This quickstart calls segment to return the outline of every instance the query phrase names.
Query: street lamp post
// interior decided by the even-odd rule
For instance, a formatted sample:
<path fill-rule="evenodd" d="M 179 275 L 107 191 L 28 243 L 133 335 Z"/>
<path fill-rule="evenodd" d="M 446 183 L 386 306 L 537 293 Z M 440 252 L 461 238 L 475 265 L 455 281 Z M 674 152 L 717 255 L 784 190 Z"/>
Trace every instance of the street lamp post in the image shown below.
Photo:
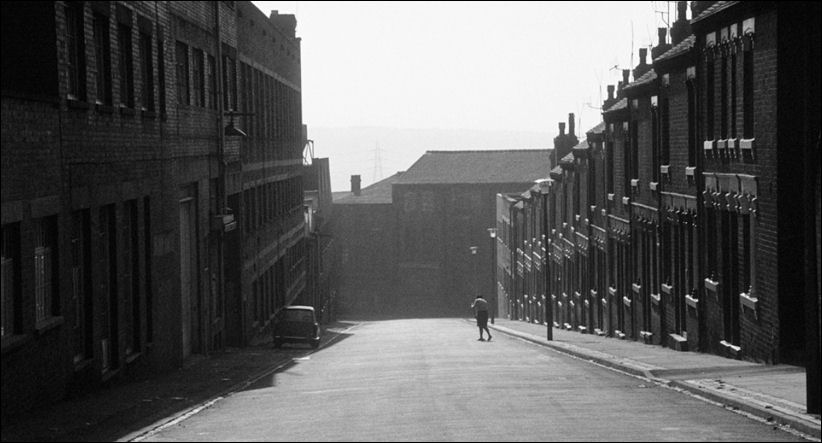
<path fill-rule="evenodd" d="M 542 199 L 542 230 L 545 237 L 545 265 L 543 270 L 545 278 L 546 303 L 545 304 L 546 328 L 546 340 L 553 340 L 553 305 L 550 293 L 550 276 L 549 267 L 551 262 L 547 255 L 550 253 L 548 227 L 548 196 L 550 183 L 549 179 L 536 180 Z"/>
<path fill-rule="evenodd" d="M 496 272 L 497 268 L 496 249 L 496 238 L 497 228 L 488 228 L 487 230 L 490 238 L 491 266 L 491 279 L 492 283 L 491 290 L 492 305 L 491 314 L 491 323 L 494 324 L 497 308 L 497 295 Z"/>
<path fill-rule="evenodd" d="M 480 249 L 476 246 L 470 246 L 469 248 L 471 256 L 473 272 L 471 279 L 472 280 L 471 287 L 473 291 L 472 297 L 476 297 L 478 295 L 477 290 L 477 286 L 476 282 L 477 276 L 477 265 L 476 265 L 478 249 Z"/>

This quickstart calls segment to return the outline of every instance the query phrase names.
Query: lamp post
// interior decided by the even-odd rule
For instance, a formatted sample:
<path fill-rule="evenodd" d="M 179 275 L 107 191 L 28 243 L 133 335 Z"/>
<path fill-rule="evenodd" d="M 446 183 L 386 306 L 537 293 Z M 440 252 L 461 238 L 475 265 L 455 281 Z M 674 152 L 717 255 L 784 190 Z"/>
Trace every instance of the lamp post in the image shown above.
<path fill-rule="evenodd" d="M 541 179 L 534 182 L 539 186 L 539 191 L 542 197 L 542 230 L 545 237 L 545 265 L 543 271 L 544 272 L 546 297 L 545 309 L 546 323 L 546 340 L 553 340 L 553 305 L 550 293 L 550 276 L 549 267 L 551 262 L 547 256 L 550 252 L 548 229 L 548 196 L 550 189 L 550 179 Z"/>
<path fill-rule="evenodd" d="M 492 281 L 491 290 L 492 305 L 491 314 L 491 323 L 494 324 L 497 308 L 497 303 L 496 272 L 497 268 L 496 247 L 496 238 L 497 228 L 488 228 L 487 230 L 490 238 L 491 266 L 491 283 Z"/>
<path fill-rule="evenodd" d="M 477 265 L 476 265 L 478 249 L 480 249 L 476 246 L 469 246 L 471 256 L 473 272 L 471 276 L 471 287 L 473 291 L 472 297 L 476 297 L 478 295 L 477 292 L 476 278 L 477 276 Z"/>

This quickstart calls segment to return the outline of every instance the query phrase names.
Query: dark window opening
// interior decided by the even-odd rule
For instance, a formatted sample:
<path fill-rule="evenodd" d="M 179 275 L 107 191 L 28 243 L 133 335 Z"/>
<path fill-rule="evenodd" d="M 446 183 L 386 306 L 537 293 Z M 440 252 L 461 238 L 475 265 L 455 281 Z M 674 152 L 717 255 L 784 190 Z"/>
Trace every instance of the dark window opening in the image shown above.
<path fill-rule="evenodd" d="M 107 16 L 95 14 L 94 19 L 94 32 L 96 63 L 96 103 L 111 106 L 112 104 L 111 52 L 109 26 L 109 19 Z"/>
<path fill-rule="evenodd" d="M 129 108 L 134 108 L 133 59 L 133 49 L 132 42 L 131 27 L 121 23 L 118 23 L 118 39 L 120 51 L 119 65 L 120 79 L 120 105 Z"/>

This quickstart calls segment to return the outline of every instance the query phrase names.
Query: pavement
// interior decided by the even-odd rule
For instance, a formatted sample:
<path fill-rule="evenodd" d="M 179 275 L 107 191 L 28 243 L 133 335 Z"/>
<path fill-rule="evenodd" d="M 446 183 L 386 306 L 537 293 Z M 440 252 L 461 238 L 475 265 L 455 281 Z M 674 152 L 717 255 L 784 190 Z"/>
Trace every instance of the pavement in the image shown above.
<path fill-rule="evenodd" d="M 546 325 L 504 319 L 495 319 L 495 324 L 488 324 L 491 329 L 541 345 L 546 346 L 563 353 L 697 395 L 736 411 L 797 431 L 816 440 L 820 439 L 820 415 L 807 413 L 805 368 L 787 365 L 769 365 L 726 358 L 710 354 L 678 351 L 657 345 L 650 345 L 631 340 L 624 340 L 557 328 L 553 328 L 551 341 L 546 339 Z"/>
<path fill-rule="evenodd" d="M 125 441 L 138 440 L 151 430 L 180 420 L 212 404 L 215 400 L 244 389 L 266 376 L 294 364 L 296 360 L 313 351 L 307 347 L 296 347 L 273 353 L 271 343 L 262 343 L 242 349 L 231 349 L 190 360 L 183 368 L 156 378 L 117 385 L 64 401 L 11 418 L 3 417 L 1 441 Z M 794 430 L 818 441 L 820 437 L 820 416 L 805 413 L 805 372 L 803 368 L 783 365 L 770 366 L 693 352 L 682 352 L 638 342 L 554 329 L 552 342 L 545 339 L 545 326 L 497 318 L 491 329 L 579 358 L 677 389 L 683 390 L 782 427 Z M 357 323 L 340 322 L 327 326 L 321 348 L 347 336 L 346 330 Z"/>

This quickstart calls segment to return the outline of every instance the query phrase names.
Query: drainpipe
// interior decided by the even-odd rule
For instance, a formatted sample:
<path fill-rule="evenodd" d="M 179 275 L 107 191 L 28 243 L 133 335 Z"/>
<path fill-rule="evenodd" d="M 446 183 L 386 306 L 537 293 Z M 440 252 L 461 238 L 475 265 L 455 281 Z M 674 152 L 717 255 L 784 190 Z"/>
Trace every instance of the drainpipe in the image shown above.
<path fill-rule="evenodd" d="M 217 212 L 222 215 L 227 205 L 225 170 L 225 135 L 223 127 L 223 116 L 224 112 L 223 103 L 222 82 L 223 78 L 222 65 L 220 2 L 213 2 L 215 13 L 216 58 L 215 63 L 216 71 L 216 91 L 215 96 L 218 114 L 217 118 L 218 148 L 217 162 L 218 170 L 216 193 L 216 200 L 218 205 Z M 225 227 L 221 226 L 217 244 L 218 264 L 218 288 L 222 302 L 223 338 L 225 342 L 225 328 L 227 311 L 226 307 L 225 286 L 225 263 L 224 259 L 225 243 Z M 240 323 L 241 337 L 240 342 L 244 346 L 244 312 L 241 308 Z"/>

